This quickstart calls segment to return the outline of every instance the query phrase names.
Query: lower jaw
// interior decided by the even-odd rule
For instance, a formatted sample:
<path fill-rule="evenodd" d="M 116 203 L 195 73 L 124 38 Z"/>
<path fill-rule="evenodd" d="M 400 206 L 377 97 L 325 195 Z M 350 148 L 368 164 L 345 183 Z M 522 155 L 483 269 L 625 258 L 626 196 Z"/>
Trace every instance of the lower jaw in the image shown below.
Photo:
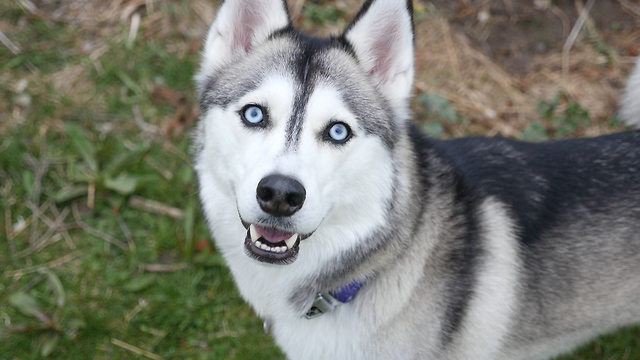
<path fill-rule="evenodd" d="M 268 250 L 264 250 L 257 246 L 255 242 L 252 241 L 248 231 L 244 243 L 245 247 L 245 251 L 249 257 L 261 262 L 278 265 L 287 265 L 293 263 L 297 258 L 300 240 L 297 241 L 293 247 L 289 248 L 285 246 L 286 250 L 280 252 L 276 252 Z M 281 250 L 283 246 L 278 246 Z"/>

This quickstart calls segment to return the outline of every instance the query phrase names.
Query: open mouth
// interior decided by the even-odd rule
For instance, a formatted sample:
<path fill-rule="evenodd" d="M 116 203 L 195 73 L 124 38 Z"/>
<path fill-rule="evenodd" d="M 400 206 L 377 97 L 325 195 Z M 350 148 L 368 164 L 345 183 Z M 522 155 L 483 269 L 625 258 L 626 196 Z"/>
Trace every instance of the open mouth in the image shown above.
<path fill-rule="evenodd" d="M 284 265 L 293 263 L 297 257 L 301 238 L 299 234 L 287 232 L 278 229 L 266 227 L 250 223 L 245 240 L 245 248 L 249 256 L 259 261 L 273 264 Z"/>

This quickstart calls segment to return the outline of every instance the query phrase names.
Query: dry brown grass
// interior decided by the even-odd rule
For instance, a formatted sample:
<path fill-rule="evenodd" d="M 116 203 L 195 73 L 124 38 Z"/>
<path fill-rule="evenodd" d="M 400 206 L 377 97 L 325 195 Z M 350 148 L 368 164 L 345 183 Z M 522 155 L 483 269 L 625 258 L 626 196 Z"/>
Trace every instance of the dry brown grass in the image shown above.
<path fill-rule="evenodd" d="M 465 35 L 451 29 L 448 19 L 435 15 L 417 24 L 417 82 L 416 87 L 418 92 L 436 92 L 447 98 L 459 112 L 472 120 L 470 127 L 454 129 L 454 136 L 470 132 L 490 135 L 516 136 L 535 119 L 541 119 L 535 105 L 542 100 L 547 100 L 562 92 L 589 111 L 594 122 L 594 127 L 589 129 L 584 135 L 597 135 L 613 131 L 601 120 L 609 119 L 616 111 L 620 91 L 633 62 L 633 57 L 615 55 L 610 59 L 601 54 L 590 44 L 575 46 L 570 52 L 568 73 L 563 75 L 562 66 L 564 58 L 561 51 L 552 51 L 535 55 L 531 72 L 523 76 L 511 74 L 504 70 L 501 65 L 474 47 Z M 636 45 L 640 38 L 640 30 L 617 37 L 617 48 Z"/>

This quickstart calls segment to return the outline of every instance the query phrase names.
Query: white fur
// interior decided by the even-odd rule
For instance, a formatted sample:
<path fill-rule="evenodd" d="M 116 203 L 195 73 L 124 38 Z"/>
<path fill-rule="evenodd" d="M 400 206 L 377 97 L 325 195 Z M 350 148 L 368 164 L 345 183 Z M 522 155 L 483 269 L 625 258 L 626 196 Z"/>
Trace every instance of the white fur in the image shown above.
<path fill-rule="evenodd" d="M 640 127 L 640 56 L 629 79 L 621 100 L 621 106 L 620 115 L 623 120 L 629 125 Z"/>
<path fill-rule="evenodd" d="M 520 281 L 520 266 L 516 236 L 516 230 L 504 205 L 495 199 L 489 198 L 482 203 L 480 211 L 480 223 L 484 225 L 481 237 L 487 241 L 485 249 L 487 257 L 482 261 L 483 267 L 477 272 L 480 276 L 476 285 L 479 290 L 468 306 L 469 312 L 460 335 L 456 338 L 457 346 L 452 346 L 455 352 L 448 354 L 447 359 L 465 360 L 470 359 L 485 360 L 505 358 L 501 351 L 505 339 L 511 330 L 512 320 L 516 317 L 514 313 Z"/>
<path fill-rule="evenodd" d="M 421 356 L 413 351 L 417 348 L 411 345 L 417 340 L 412 337 L 405 337 L 401 334 L 412 334 L 411 326 L 420 326 L 420 334 L 433 334 L 418 340 L 423 347 L 439 336 L 438 322 L 439 310 L 424 307 L 431 321 L 412 323 L 413 314 L 402 312 L 410 301 L 419 281 L 424 279 L 424 273 L 417 271 L 408 273 L 405 269 L 423 269 L 429 259 L 421 255 L 433 248 L 438 234 L 428 229 L 423 235 L 427 241 L 414 243 L 415 251 L 408 251 L 405 256 L 397 260 L 362 288 L 353 302 L 340 305 L 330 313 L 309 321 L 301 317 L 276 320 L 273 327 L 275 340 L 281 348 L 286 349 L 289 359 L 321 360 L 325 359 L 380 360 L 392 359 L 399 360 L 421 358 L 437 358 Z M 419 300 L 425 304 L 436 303 L 426 294 Z M 438 290 L 434 285 L 434 295 Z M 437 351 L 434 345 L 433 354 Z"/>
<path fill-rule="evenodd" d="M 244 96 L 239 103 L 229 106 L 226 111 L 216 108 L 210 109 L 201 123 L 204 148 L 196 161 L 204 209 L 217 244 L 227 261 L 243 296 L 262 317 L 278 316 L 298 319 L 302 314 L 286 309 L 287 303 L 282 297 L 291 293 L 302 280 L 316 273 L 333 261 L 336 254 L 356 246 L 361 238 L 384 222 L 384 207 L 391 194 L 391 160 L 380 139 L 366 134 L 357 128 L 354 115 L 349 112 L 336 90 L 319 85 L 310 97 L 299 148 L 294 152 L 284 151 L 286 121 L 293 102 L 293 86 L 291 81 L 278 75 L 268 77 L 260 87 Z M 285 266 L 264 264 L 250 258 L 244 252 L 243 243 L 246 233 L 238 214 L 247 222 L 253 222 L 262 212 L 255 200 L 255 190 L 259 181 L 272 172 L 295 176 L 307 189 L 307 198 L 301 210 L 291 217 L 297 232 L 314 234 L 301 243 L 298 258 L 293 264 Z M 268 104 L 273 129 L 265 132 L 245 129 L 236 111 L 248 103 Z M 342 150 L 318 140 L 318 135 L 333 118 L 350 124 L 356 134 Z M 329 227 L 319 227 L 321 222 L 330 223 Z"/>
<path fill-rule="evenodd" d="M 410 273 L 405 269 L 424 269 L 428 259 L 421 256 L 407 256 L 382 273 L 372 286 L 361 291 L 356 302 L 340 306 L 331 314 L 309 321 L 302 318 L 281 320 L 273 325 L 276 340 L 292 359 L 411 359 L 420 358 L 456 360 L 509 358 L 502 353 L 505 338 L 510 332 L 515 309 L 517 289 L 520 283 L 517 245 L 513 240 L 515 230 L 503 205 L 496 200 L 488 199 L 482 205 L 481 216 L 487 227 L 482 229 L 483 238 L 487 240 L 486 261 L 477 286 L 482 289 L 469 305 L 470 312 L 464 324 L 463 329 L 448 353 L 438 353 L 435 343 L 439 335 L 438 323 L 439 309 L 425 308 L 427 322 L 423 314 L 401 314 L 402 310 L 410 299 L 417 283 L 425 274 L 421 272 Z M 420 339 L 397 337 L 393 334 L 413 334 L 409 329 L 414 326 L 420 328 L 419 334 L 434 334 Z M 422 254 L 432 246 L 433 242 L 427 241 L 416 246 L 422 247 L 416 254 Z M 425 293 L 420 300 L 423 305 L 437 302 Z M 430 353 L 413 353 L 418 348 L 432 348 Z M 427 239 L 435 239 L 439 234 L 425 234 Z M 439 285 L 433 284 L 433 292 L 437 293 Z M 412 346 L 414 341 L 420 341 L 420 347 Z M 418 322 L 410 321 L 414 315 Z"/>

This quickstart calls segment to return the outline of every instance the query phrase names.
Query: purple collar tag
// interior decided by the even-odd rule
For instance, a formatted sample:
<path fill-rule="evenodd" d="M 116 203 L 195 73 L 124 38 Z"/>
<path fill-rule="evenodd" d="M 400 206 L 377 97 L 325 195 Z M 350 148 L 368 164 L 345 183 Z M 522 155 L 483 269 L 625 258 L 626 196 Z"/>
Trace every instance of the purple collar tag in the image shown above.
<path fill-rule="evenodd" d="M 305 314 L 304 317 L 308 319 L 313 319 L 327 313 L 332 311 L 340 303 L 348 303 L 353 299 L 364 284 L 362 281 L 355 281 L 342 287 L 335 292 L 323 293 L 318 293 L 315 298 L 311 307 Z"/>
<path fill-rule="evenodd" d="M 362 281 L 355 281 L 342 287 L 338 290 L 329 294 L 335 298 L 335 299 L 342 303 L 348 303 L 353 299 L 364 284 Z"/>

